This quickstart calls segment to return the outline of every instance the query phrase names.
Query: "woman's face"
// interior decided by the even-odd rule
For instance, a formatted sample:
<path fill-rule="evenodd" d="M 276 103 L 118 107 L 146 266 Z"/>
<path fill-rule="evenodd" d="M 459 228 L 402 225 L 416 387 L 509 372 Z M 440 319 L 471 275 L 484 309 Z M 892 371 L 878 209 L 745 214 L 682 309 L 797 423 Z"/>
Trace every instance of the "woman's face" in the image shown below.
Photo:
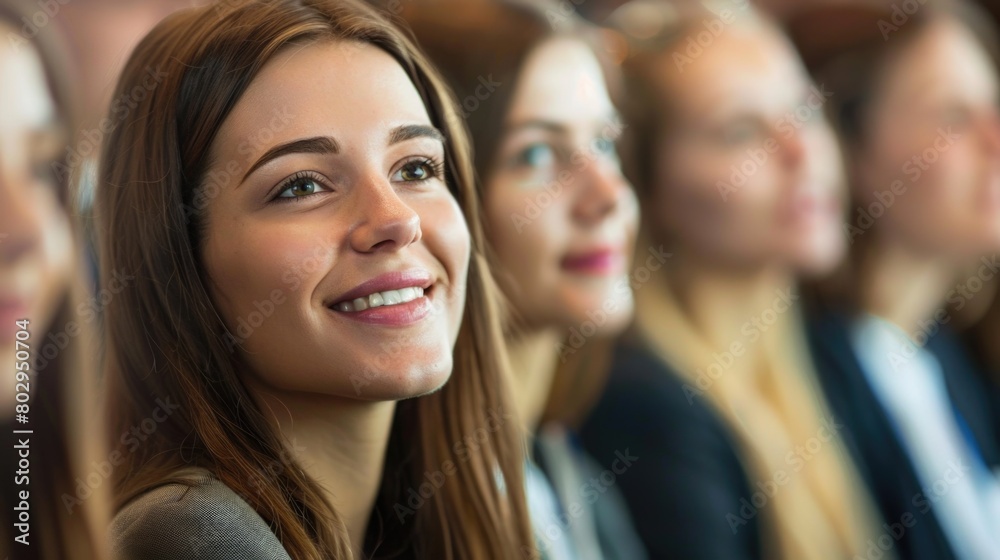
<path fill-rule="evenodd" d="M 960 263 L 1000 250 L 1000 99 L 996 71 L 983 48 L 966 28 L 944 17 L 930 25 L 892 59 L 872 105 L 866 125 L 869 132 L 856 157 L 859 204 L 873 216 L 884 208 L 884 215 L 873 218 L 871 227 L 921 254 L 955 259 Z M 856 210 L 851 223 L 861 221 Z"/>
<path fill-rule="evenodd" d="M 59 182 L 52 165 L 65 149 L 65 133 L 57 119 L 57 112 L 46 82 L 40 57 L 33 48 L 0 40 L 0 124 L 0 358 L 5 367 L 13 367 L 16 334 L 19 329 L 15 322 L 24 319 L 30 320 L 29 332 L 37 337 L 48 328 L 60 299 L 66 290 L 72 265 L 72 239 L 68 219 L 59 199 Z M 0 35 L 17 34 L 15 30 L 0 24 Z"/>
<path fill-rule="evenodd" d="M 541 44 L 530 54 L 520 74 L 491 175 L 485 182 L 485 205 L 489 236 L 499 258 L 497 275 L 518 316 L 532 326 L 576 328 L 589 321 L 597 331 L 614 332 L 623 327 L 632 315 L 632 298 L 626 275 L 637 226 L 637 205 L 631 187 L 622 176 L 614 145 L 621 132 L 621 122 L 610 100 L 599 63 L 587 45 L 576 39 L 556 38 Z"/>
<path fill-rule="evenodd" d="M 444 144 L 412 82 L 392 57 L 376 47 L 354 43 L 332 42 L 285 49 L 264 67 L 227 118 L 213 144 L 205 194 L 209 199 L 202 257 L 214 299 L 231 334 L 242 343 L 241 357 L 255 380 L 271 391 L 316 393 L 369 400 L 401 399 L 438 389 L 452 372 L 452 350 L 463 314 L 471 241 L 466 222 L 443 177 Z"/>
<path fill-rule="evenodd" d="M 788 41 L 772 28 L 756 22 L 741 22 L 725 29 L 698 57 L 681 60 L 668 51 L 659 58 L 657 91 L 669 109 L 669 122 L 658 148 L 648 212 L 653 231 L 687 253 L 694 254 L 711 266 L 741 270 L 780 267 L 803 273 L 819 273 L 837 265 L 846 247 L 841 225 L 845 178 L 838 143 L 823 114 L 827 93 L 812 84 Z"/>

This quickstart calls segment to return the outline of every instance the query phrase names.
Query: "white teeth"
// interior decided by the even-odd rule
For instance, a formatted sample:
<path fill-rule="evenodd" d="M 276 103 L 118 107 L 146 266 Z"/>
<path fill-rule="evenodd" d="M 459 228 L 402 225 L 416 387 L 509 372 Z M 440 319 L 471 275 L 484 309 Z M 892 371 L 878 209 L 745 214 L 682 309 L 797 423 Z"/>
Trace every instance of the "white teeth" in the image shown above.
<path fill-rule="evenodd" d="M 343 302 L 336 304 L 335 309 L 344 312 L 349 312 L 362 311 L 366 309 L 405 303 L 424 296 L 424 289 L 421 287 L 409 287 L 398 290 L 390 290 L 382 292 L 376 292 L 366 297 L 358 298 L 348 302 Z"/>
<path fill-rule="evenodd" d="M 401 299 L 399 291 L 395 290 L 389 290 L 381 293 L 384 300 L 384 305 L 393 305 L 401 303 Z"/>

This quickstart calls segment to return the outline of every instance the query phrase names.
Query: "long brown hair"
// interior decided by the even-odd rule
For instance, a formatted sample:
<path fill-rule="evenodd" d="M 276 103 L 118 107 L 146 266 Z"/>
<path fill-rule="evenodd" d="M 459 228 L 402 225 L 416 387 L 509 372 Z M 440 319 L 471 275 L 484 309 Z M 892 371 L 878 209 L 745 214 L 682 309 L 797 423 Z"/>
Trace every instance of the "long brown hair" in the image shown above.
<path fill-rule="evenodd" d="M 906 49 L 933 23 L 943 18 L 953 19 L 971 32 L 996 62 L 998 55 L 998 34 L 988 15 L 976 5 L 964 0 L 925 0 L 921 8 L 900 21 L 897 9 L 857 2 L 803 9 L 786 23 L 787 30 L 814 80 L 833 92 L 825 108 L 838 134 L 849 169 L 854 156 L 866 150 L 870 132 L 871 107 L 882 87 L 886 70 L 898 53 Z M 845 231 L 851 246 L 848 258 L 838 270 L 828 278 L 805 286 L 806 294 L 815 304 L 836 306 L 854 312 L 860 309 L 863 277 L 862 272 L 867 262 L 876 260 L 877 240 L 881 231 L 876 223 L 871 231 L 866 231 L 857 212 L 865 204 L 857 197 L 860 186 L 850 172 L 851 201 Z M 970 305 L 962 312 L 950 309 L 958 324 L 967 324 L 984 311 L 982 306 Z M 978 301 L 990 301 L 986 296 Z"/>
<path fill-rule="evenodd" d="M 475 154 L 474 162 L 480 191 L 493 172 L 506 119 L 527 58 L 543 42 L 558 37 L 569 37 L 580 40 L 590 47 L 601 65 L 606 84 L 613 100 L 618 103 L 621 93 L 619 70 L 607 35 L 558 3 L 544 1 L 502 0 L 482 3 L 463 0 L 434 0 L 424 5 L 417 3 L 405 5 L 400 16 L 455 93 L 471 135 Z M 578 360 L 571 360 L 569 364 L 560 364 L 554 377 L 542 421 L 566 422 L 591 405 L 597 393 L 591 388 L 593 376 L 602 377 L 604 369 L 583 371 L 577 367 Z M 520 321 L 516 311 L 507 305 L 505 330 L 510 334 L 517 331 Z M 500 264 L 491 252 L 491 261 L 496 267 Z M 580 392 L 581 383 L 588 389 Z"/>
<path fill-rule="evenodd" d="M 434 0 L 424 5 L 414 3 L 405 5 L 401 15 L 406 25 L 455 93 L 470 133 L 475 153 L 474 162 L 480 188 L 492 172 L 507 114 L 519 81 L 521 71 L 529 55 L 546 40 L 561 36 L 577 38 L 589 45 L 602 66 L 610 92 L 616 97 L 619 88 L 611 57 L 603 46 L 601 33 L 558 3 L 545 1 L 503 0 L 487 2 L 470 2 L 462 0 Z"/>
<path fill-rule="evenodd" d="M 78 232 L 78 213 L 71 184 L 74 176 L 67 160 L 49 161 L 49 171 L 57 187 L 57 196 L 68 217 L 74 238 L 71 278 L 59 298 L 55 313 L 45 331 L 31 331 L 30 345 L 32 354 L 29 423 L 15 425 L 15 429 L 30 429 L 30 476 L 31 530 L 29 547 L 14 543 L 10 530 L 17 519 L 4 523 L 2 552 L 23 559 L 49 559 L 96 560 L 104 557 L 103 537 L 107 516 L 106 486 L 92 480 L 93 469 L 103 458 L 99 427 L 93 414 L 97 406 L 97 382 L 91 349 L 94 343 L 87 315 L 81 315 L 85 293 L 82 254 Z M 64 46 L 54 30 L 29 27 L 32 15 L 27 6 L 16 2 L 0 3 L 0 22 L 19 32 L 6 38 L 16 48 L 31 48 L 39 55 L 51 98 L 56 109 L 56 124 L 69 139 L 78 120 L 63 61 Z M 4 498 L 13 486 L 4 486 Z M 1 87 L 20 87 L 15 84 L 5 84 Z"/>
<path fill-rule="evenodd" d="M 452 444 L 490 423 L 489 417 L 509 404 L 495 289 L 482 254 L 483 234 L 467 139 L 457 108 L 438 75 L 412 43 L 373 9 L 356 0 L 250 0 L 202 7 L 170 16 L 144 39 L 128 62 L 114 98 L 140 90 L 152 74 L 160 80 L 151 91 L 132 97 L 136 108 L 108 137 L 100 166 L 97 204 L 102 266 L 105 276 L 119 269 L 137 277 L 137 284 L 109 304 L 106 317 L 108 394 L 113 438 L 150 415 L 160 402 L 171 399 L 179 406 L 142 445 L 135 447 L 115 473 L 118 505 L 165 481 L 185 482 L 174 474 L 188 465 L 206 468 L 248 502 L 272 528 L 292 558 L 309 560 L 353 557 L 346 531 L 336 511 L 322 496 L 319 486 L 296 463 L 239 376 L 236 355 L 229 351 L 225 327 L 207 291 L 199 254 L 201 217 L 199 200 L 211 144 L 221 125 L 261 68 L 283 47 L 332 40 L 370 44 L 390 54 L 407 73 L 422 98 L 434 125 L 446 134 L 446 180 L 467 218 L 473 244 L 464 317 L 454 352 L 455 374 L 440 392 L 398 403 L 378 499 L 365 548 L 379 557 L 474 558 L 513 558 L 532 545 L 523 493 L 523 445 L 513 423 L 506 422 L 474 453 L 455 459 Z M 451 461 L 458 469 L 412 516 L 397 516 L 394 506 L 405 503 L 426 472 L 436 472 Z"/>
<path fill-rule="evenodd" d="M 780 451 L 821 433 L 823 419 L 830 416 L 828 405 L 816 387 L 815 374 L 800 328 L 800 317 L 794 313 L 784 317 L 756 343 L 761 356 L 752 366 L 718 378 L 700 394 L 733 434 L 748 480 L 765 480 L 784 464 Z M 663 71 L 669 63 L 679 64 L 676 57 L 684 41 L 696 35 L 709 18 L 751 30 L 756 34 L 782 34 L 773 21 L 750 6 L 728 15 L 715 15 L 699 3 L 677 9 L 664 2 L 648 2 L 620 22 L 623 31 L 630 36 L 632 47 L 623 68 L 630 102 L 626 106 L 627 138 L 633 154 L 625 162 L 645 210 L 644 233 L 652 243 L 671 245 L 673 234 L 657 227 L 656 204 L 649 204 L 659 191 L 674 187 L 656 175 L 665 150 L 676 131 L 681 109 L 671 104 L 676 81 L 664 82 Z M 860 481 L 859 471 L 841 441 L 830 439 L 829 450 L 811 459 L 794 492 L 778 493 L 762 513 L 761 546 L 767 558 L 822 558 L 862 549 L 871 532 L 875 506 Z M 637 297 L 637 325 L 633 335 L 673 369 L 686 387 L 699 386 L 700 369 L 712 359 L 711 339 L 687 316 L 677 292 L 664 285 L 644 288 Z M 641 18 L 640 37 L 630 33 L 633 16 Z M 826 545 L 824 549 L 808 546 L 822 540 Z M 669 323 L 670 331 L 659 328 Z"/>

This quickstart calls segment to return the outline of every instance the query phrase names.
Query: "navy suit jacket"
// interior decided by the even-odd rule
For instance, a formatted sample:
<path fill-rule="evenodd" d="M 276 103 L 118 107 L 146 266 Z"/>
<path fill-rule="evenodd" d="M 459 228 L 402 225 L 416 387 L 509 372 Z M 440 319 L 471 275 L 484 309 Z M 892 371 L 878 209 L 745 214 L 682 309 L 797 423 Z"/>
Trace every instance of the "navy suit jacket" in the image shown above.
<path fill-rule="evenodd" d="M 699 396 L 693 396 L 676 373 L 639 341 L 626 339 L 618 342 L 608 383 L 603 394 L 581 428 L 579 435 L 587 451 L 600 464 L 611 464 L 617 453 L 626 453 L 637 458 L 632 466 L 614 480 L 632 515 L 635 527 L 652 559 L 703 560 L 763 560 L 762 546 L 763 534 L 767 530 L 758 512 L 742 503 L 753 494 L 746 470 L 739 457 L 736 439 L 720 416 Z"/>
<path fill-rule="evenodd" d="M 865 467 L 863 473 L 885 521 L 880 533 L 892 537 L 893 549 L 902 560 L 951 560 L 955 557 L 932 507 L 933 491 L 926 492 L 921 486 L 914 467 L 897 436 L 892 422 L 870 386 L 851 345 L 849 336 L 850 316 L 813 305 L 808 323 L 808 334 L 815 364 L 827 399 L 834 413 L 852 436 L 855 449 Z M 954 409 L 965 422 L 987 466 L 992 469 L 1000 464 L 1000 452 L 994 416 L 988 397 L 988 389 L 966 349 L 951 329 L 945 324 L 927 341 L 926 348 L 940 361 Z"/>

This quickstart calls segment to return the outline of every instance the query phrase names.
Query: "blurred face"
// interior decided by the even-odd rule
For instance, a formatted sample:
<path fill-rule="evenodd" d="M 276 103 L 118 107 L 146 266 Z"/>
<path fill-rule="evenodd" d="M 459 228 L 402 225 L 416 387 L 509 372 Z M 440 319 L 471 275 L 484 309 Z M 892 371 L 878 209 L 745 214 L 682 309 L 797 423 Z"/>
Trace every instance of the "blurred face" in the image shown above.
<path fill-rule="evenodd" d="M 892 62 L 871 108 L 866 143 L 858 150 L 858 197 L 866 209 L 873 204 L 887 207 L 885 212 L 873 225 L 885 236 L 923 254 L 955 259 L 958 263 L 1000 250 L 1000 117 L 998 113 L 998 88 L 996 72 L 984 50 L 966 28 L 948 19 L 939 20 L 920 33 Z"/>
<path fill-rule="evenodd" d="M 228 327 L 243 347 L 242 359 L 249 367 L 252 380 L 272 391 L 295 391 L 370 400 L 387 400 L 415 396 L 441 387 L 452 371 L 452 349 L 464 310 L 464 292 L 470 253 L 470 236 L 461 211 L 445 182 L 443 137 L 433 126 L 416 88 L 391 56 L 372 46 L 337 42 L 287 49 L 270 61 L 252 83 L 221 128 L 213 146 L 206 193 L 211 198 L 213 180 L 218 187 L 208 206 L 203 258 L 214 299 Z"/>
<path fill-rule="evenodd" d="M 607 333 L 623 328 L 632 314 L 632 299 L 626 276 L 637 224 L 637 207 L 631 187 L 622 177 L 614 143 L 621 132 L 621 122 L 610 100 L 599 63 L 585 42 L 561 38 L 544 42 L 526 59 L 503 131 L 494 171 L 485 184 L 485 203 L 490 239 L 499 257 L 498 278 L 520 317 L 533 326 L 570 328 L 588 320 Z"/>
<path fill-rule="evenodd" d="M 840 221 L 844 195 L 844 173 L 836 139 L 822 112 L 829 94 L 811 84 L 799 60 L 785 39 L 773 29 L 757 23 L 739 23 L 724 30 L 700 56 L 679 64 L 669 52 L 661 56 L 658 89 L 670 111 L 670 122 L 661 141 L 649 209 L 651 228 L 686 252 L 721 268 L 754 270 L 764 267 L 787 267 L 798 272 L 821 272 L 835 266 L 843 254 L 845 246 Z"/>
<path fill-rule="evenodd" d="M 58 185 L 52 165 L 65 146 L 65 133 L 58 123 L 55 106 L 46 84 L 41 60 L 33 49 L 0 40 L 0 134 L 0 358 L 5 367 L 13 368 L 17 320 L 30 319 L 29 332 L 38 337 L 48 327 L 61 297 L 67 288 L 72 258 L 72 240 L 68 220 L 59 200 Z M 0 35 L 18 32 L 0 24 Z M 13 389 L 12 383 L 3 383 L 5 394 Z"/>

